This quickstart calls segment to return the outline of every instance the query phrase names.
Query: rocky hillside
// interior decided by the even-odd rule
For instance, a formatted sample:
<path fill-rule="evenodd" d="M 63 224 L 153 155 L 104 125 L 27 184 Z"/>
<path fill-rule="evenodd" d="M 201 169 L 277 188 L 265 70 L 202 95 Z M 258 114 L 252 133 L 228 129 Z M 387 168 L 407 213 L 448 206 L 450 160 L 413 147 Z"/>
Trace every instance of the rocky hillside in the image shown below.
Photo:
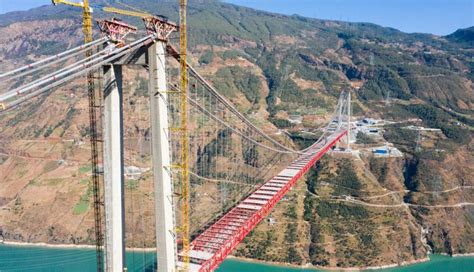
<path fill-rule="evenodd" d="M 396 159 L 377 159 L 367 156 L 351 158 L 330 157 L 322 161 L 272 213 L 273 223 L 263 222 L 233 254 L 270 261 L 345 267 L 389 264 L 424 258 L 428 250 L 452 254 L 474 252 L 473 229 L 474 211 L 472 207 L 431 207 L 473 201 L 474 166 L 472 130 L 474 125 L 474 73 L 472 28 L 457 31 L 445 37 L 423 34 L 409 34 L 367 23 L 350 23 L 280 15 L 213 1 L 191 1 L 189 12 L 190 60 L 225 95 L 244 111 L 278 127 L 298 131 L 304 127 L 293 127 L 287 122 L 288 115 L 301 114 L 305 128 L 310 128 L 324 122 L 331 112 L 341 89 L 354 89 L 354 114 L 400 121 L 420 118 L 423 126 L 441 128 L 441 134 L 426 135 L 421 147 L 416 148 L 416 132 L 401 129 L 405 124 L 389 126 L 383 136 L 404 152 L 405 157 Z M 0 226 L 6 239 L 30 242 L 70 243 L 90 243 L 93 236 L 91 200 L 87 105 L 83 79 L 43 97 L 15 112 L 0 117 Z M 5 71 L 81 43 L 80 12 L 74 8 L 45 6 L 27 11 L 0 15 L 0 70 Z M 136 140 L 138 136 L 145 138 L 148 126 L 145 70 L 131 68 L 126 71 L 126 164 L 146 168 L 150 165 L 146 142 Z M 127 181 L 127 241 L 130 246 L 151 246 L 154 235 L 150 173 L 146 172 L 139 181 Z M 168 1 L 125 0 L 120 2 L 176 19 L 178 6 Z M 118 1 L 106 1 L 123 8 Z M 97 11 L 96 18 L 107 16 Z M 128 20 L 139 26 L 139 20 Z"/>

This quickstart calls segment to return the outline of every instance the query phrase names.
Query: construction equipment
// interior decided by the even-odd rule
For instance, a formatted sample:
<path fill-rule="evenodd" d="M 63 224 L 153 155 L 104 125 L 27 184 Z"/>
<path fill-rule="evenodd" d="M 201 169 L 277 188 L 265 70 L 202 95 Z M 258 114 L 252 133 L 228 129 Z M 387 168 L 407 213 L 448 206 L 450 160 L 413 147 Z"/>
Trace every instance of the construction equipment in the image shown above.
<path fill-rule="evenodd" d="M 186 13 L 187 5 L 187 0 L 180 0 L 180 8 L 179 12 L 180 18 L 180 77 L 181 81 L 180 106 L 181 116 L 180 129 L 180 141 L 182 148 L 180 168 L 182 173 L 180 183 L 181 191 L 179 194 L 183 203 L 182 212 L 183 221 L 182 226 L 177 229 L 181 235 L 183 246 L 183 253 L 184 271 L 188 271 L 189 269 L 190 229 L 189 223 L 190 209 L 189 205 L 190 199 L 190 194 L 188 156 L 189 158 L 188 149 L 187 122 L 187 92 L 188 86 L 186 57 L 187 53 Z M 105 12 L 123 15 L 143 18 L 148 32 L 153 30 L 157 33 L 163 32 L 153 29 L 153 15 L 145 12 L 130 11 L 111 7 L 97 6 L 90 5 L 88 0 L 80 3 L 64 0 L 52 0 L 53 5 L 62 4 L 84 8 L 83 17 L 84 33 L 92 39 L 92 31 L 91 27 L 92 23 L 91 13 L 96 9 Z"/>
<path fill-rule="evenodd" d="M 87 83 L 89 106 L 90 136 L 91 148 L 92 181 L 93 185 L 94 207 L 95 230 L 96 246 L 96 253 L 97 271 L 102 272 L 104 268 L 103 265 L 103 250 L 102 252 L 103 241 L 101 211 L 100 182 L 100 177 L 98 172 L 99 166 L 99 149 L 98 145 L 99 141 L 97 122 L 100 118 L 100 113 L 97 96 L 94 84 L 94 72 L 89 72 L 87 75 Z M 52 0 L 53 5 L 60 4 L 64 4 L 83 8 L 83 31 L 85 38 L 85 44 L 92 42 L 93 38 L 92 19 L 92 10 L 89 4 L 89 0 L 85 0 L 81 3 L 77 3 L 68 1 Z M 86 50 L 86 57 L 89 57 L 93 55 L 93 50 Z"/>
<path fill-rule="evenodd" d="M 172 32 L 176 30 L 178 27 L 175 23 L 168 21 L 166 17 L 160 16 L 152 16 L 154 17 L 143 18 L 146 30 L 148 34 L 156 34 L 158 39 L 163 41 L 167 41 Z"/>
<path fill-rule="evenodd" d="M 135 33 L 137 30 L 137 28 L 126 24 L 121 21 L 121 20 L 114 18 L 111 20 L 103 20 L 97 21 L 97 23 L 102 33 L 107 33 L 107 37 L 113 42 L 118 44 L 119 48 L 125 44 L 124 40 L 127 35 L 131 33 Z"/>
<path fill-rule="evenodd" d="M 86 3 L 87 2 L 89 13 L 91 13 L 95 10 L 98 10 L 104 12 L 111 13 L 128 16 L 144 18 L 151 17 L 153 17 L 153 15 L 145 12 L 140 12 L 120 9 L 112 7 L 110 7 L 99 5 L 89 5 L 88 0 L 87 0 L 83 2 L 75 2 L 64 0 L 52 0 L 53 5 L 63 4 L 71 6 L 80 7 L 84 9 L 85 9 Z"/>
<path fill-rule="evenodd" d="M 187 66 L 187 27 L 186 23 L 187 9 L 187 0 L 180 0 L 179 11 L 180 23 L 179 27 L 180 37 L 180 82 L 181 88 L 180 101 L 181 105 L 180 109 L 181 113 L 181 135 L 180 142 L 182 149 L 181 165 L 182 175 L 181 186 L 182 214 L 182 225 L 180 230 L 183 246 L 182 256 L 184 265 L 183 270 L 185 271 L 189 271 L 190 256 L 189 257 L 190 245 L 190 195 L 189 172 L 189 163 L 187 125 L 187 93 L 188 89 Z"/>

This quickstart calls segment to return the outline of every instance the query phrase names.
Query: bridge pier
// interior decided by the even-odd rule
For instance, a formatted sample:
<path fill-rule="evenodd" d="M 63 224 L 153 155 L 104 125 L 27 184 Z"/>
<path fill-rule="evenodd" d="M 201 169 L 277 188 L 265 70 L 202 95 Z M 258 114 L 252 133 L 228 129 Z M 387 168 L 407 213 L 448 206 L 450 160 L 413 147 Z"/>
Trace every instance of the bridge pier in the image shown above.
<path fill-rule="evenodd" d="M 156 244 L 157 250 L 157 271 L 176 271 L 177 252 L 175 238 L 175 228 L 173 204 L 173 192 L 170 165 L 171 151 L 169 143 L 169 130 L 167 105 L 168 101 L 167 88 L 165 49 L 166 45 L 164 41 L 158 41 L 148 48 L 149 82 L 150 110 L 150 115 L 152 142 L 152 154 L 153 174 L 155 193 Z"/>
<path fill-rule="evenodd" d="M 123 135 L 123 114 L 122 101 L 123 97 L 122 82 L 122 66 L 118 65 L 103 65 L 104 81 L 104 109 L 103 132 L 104 147 L 103 154 L 105 209 L 105 265 L 106 271 L 114 272 L 119 271 L 124 271 L 125 265 L 125 233 L 124 228 L 125 224 L 124 209 L 124 168 Z"/>

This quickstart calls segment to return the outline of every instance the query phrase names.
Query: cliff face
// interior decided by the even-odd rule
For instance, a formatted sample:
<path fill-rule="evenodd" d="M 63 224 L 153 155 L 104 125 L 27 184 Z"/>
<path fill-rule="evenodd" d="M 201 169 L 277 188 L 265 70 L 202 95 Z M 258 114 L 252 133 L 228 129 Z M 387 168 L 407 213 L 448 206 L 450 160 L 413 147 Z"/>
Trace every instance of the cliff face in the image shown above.
<path fill-rule="evenodd" d="M 216 2 L 204 3 L 198 1 L 190 6 L 191 61 L 215 86 L 244 112 L 262 121 L 264 125 L 286 127 L 289 114 L 302 114 L 305 127 L 313 127 L 326 121 L 341 89 L 358 88 L 353 97 L 355 114 L 401 121 L 411 118 L 421 118 L 424 125 L 443 129 L 438 135 L 426 134 L 420 150 L 416 150 L 416 136 L 397 126 L 387 128 L 384 137 L 406 153 L 404 158 L 383 159 L 366 156 L 351 159 L 327 157 L 280 203 L 267 221 L 261 223 L 233 254 L 275 262 L 308 263 L 324 266 L 364 266 L 403 262 L 423 258 L 430 247 L 434 252 L 457 253 L 474 252 L 473 229 L 474 211 L 472 206 L 450 207 L 443 206 L 473 201 L 474 162 L 472 146 L 473 110 L 474 106 L 472 50 L 453 38 L 419 34 L 412 35 L 374 25 L 327 21 L 273 14 Z M 19 241 L 61 243 L 91 243 L 93 237 L 87 104 L 84 79 L 80 79 L 38 99 L 16 111 L 0 116 L 0 224 L 5 238 Z M 0 16 L 0 48 L 1 70 L 6 71 L 80 43 L 82 36 L 77 10 L 61 7 L 43 7 L 31 11 Z M 126 164 L 146 168 L 151 164 L 148 151 L 148 100 L 146 96 L 146 71 L 129 67 L 125 72 L 125 104 Z M 129 246 L 152 246 L 154 237 L 153 191 L 149 172 L 145 172 L 138 181 L 126 181 L 127 241 Z M 170 3 L 151 4 L 147 1 L 121 1 L 176 19 L 177 7 Z M 391 96 L 390 106 L 379 102 Z M 205 215 L 193 214 L 197 219 Z"/>

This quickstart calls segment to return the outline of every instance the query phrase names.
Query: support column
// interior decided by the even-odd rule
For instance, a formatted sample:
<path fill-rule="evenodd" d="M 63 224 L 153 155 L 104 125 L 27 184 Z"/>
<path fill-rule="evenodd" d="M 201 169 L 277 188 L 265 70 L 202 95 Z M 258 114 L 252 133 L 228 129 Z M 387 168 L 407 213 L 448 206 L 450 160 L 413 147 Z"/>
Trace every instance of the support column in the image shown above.
<path fill-rule="evenodd" d="M 124 271 L 125 263 L 125 233 L 124 228 L 125 224 L 124 209 L 124 169 L 123 146 L 123 119 L 122 96 L 122 66 L 108 65 L 103 67 L 104 75 L 104 108 L 103 131 L 104 148 L 103 152 L 104 172 L 106 231 L 106 237 L 105 241 L 106 245 L 105 263 L 106 271 L 111 272 L 119 272 Z"/>
<path fill-rule="evenodd" d="M 157 271 L 165 271 L 169 272 L 176 271 L 176 267 L 177 253 L 175 241 L 175 230 L 172 188 L 172 182 L 170 170 L 171 160 L 171 150 L 169 144 L 169 131 L 167 101 L 167 84 L 165 58 L 165 42 L 158 41 L 150 47 L 148 52 L 149 72 L 149 85 L 151 124 L 153 168 L 155 195 L 156 240 L 158 266 Z"/>
<path fill-rule="evenodd" d="M 347 139 L 348 139 L 347 144 L 347 149 L 350 149 L 351 135 L 351 93 L 350 89 L 348 93 L 347 104 L 347 114 L 348 118 L 347 119 L 348 125 L 347 130 L 348 128 Z"/>
<path fill-rule="evenodd" d="M 339 99 L 338 100 L 338 104 L 339 106 L 337 110 L 338 115 L 338 119 L 337 130 L 341 129 L 342 125 L 343 118 L 342 114 L 343 114 L 344 101 L 343 100 L 343 95 L 340 95 Z M 335 147 L 338 151 L 339 150 L 341 141 L 337 141 L 335 145 Z M 334 120 L 331 120 L 331 125 L 333 121 Z"/>

